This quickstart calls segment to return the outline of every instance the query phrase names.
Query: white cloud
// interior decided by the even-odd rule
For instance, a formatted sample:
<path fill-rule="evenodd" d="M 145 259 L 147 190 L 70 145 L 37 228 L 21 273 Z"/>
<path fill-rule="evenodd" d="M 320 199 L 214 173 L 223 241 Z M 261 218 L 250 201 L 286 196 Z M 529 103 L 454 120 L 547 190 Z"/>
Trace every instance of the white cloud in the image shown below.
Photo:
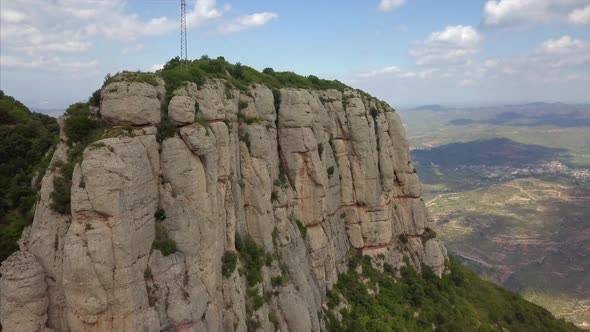
<path fill-rule="evenodd" d="M 129 43 L 129 45 L 121 50 L 122 56 L 143 51 L 143 44 L 134 42 L 142 37 L 168 34 L 178 30 L 180 25 L 177 17 L 160 16 L 149 18 L 142 17 L 132 12 L 129 5 L 131 1 L 123 0 L 11 0 L 2 2 L 0 28 L 0 45 L 3 55 L 17 57 L 21 68 L 32 68 L 35 64 L 42 63 L 38 59 L 55 59 L 64 54 L 80 54 L 93 50 L 93 46 L 102 40 L 115 40 Z M 231 5 L 220 5 L 214 0 L 191 0 L 187 9 L 187 28 L 195 28 L 210 23 L 222 17 L 231 9 Z M 277 14 L 264 12 L 239 17 L 223 28 L 228 32 L 240 31 L 252 27 L 263 25 L 278 18 Z M 77 62 L 62 60 L 60 66 L 72 65 L 75 69 Z M 175 2 L 171 1 L 171 5 L 176 6 Z M 9 57 L 3 61 L 8 63 Z M 31 66 L 23 66 L 27 62 Z"/>
<path fill-rule="evenodd" d="M 570 36 L 566 35 L 556 39 L 551 39 L 543 42 L 533 55 L 529 58 L 529 63 L 538 65 L 539 70 L 548 70 L 555 69 L 565 72 L 569 70 L 572 74 L 579 74 L 585 72 L 589 72 L 590 64 L 590 42 L 579 39 L 575 39 Z M 566 76 L 565 74 L 560 76 Z"/>
<path fill-rule="evenodd" d="M 194 0 L 194 8 L 187 13 L 187 27 L 192 28 L 200 26 L 206 22 L 220 17 L 227 11 L 231 10 L 231 6 L 227 5 L 221 9 L 216 6 L 216 0 Z"/>
<path fill-rule="evenodd" d="M 394 66 L 389 66 L 379 69 L 373 70 L 366 72 L 361 73 L 357 76 L 364 78 L 367 78 L 381 76 L 396 74 L 396 75 L 402 72 L 398 67 Z"/>
<path fill-rule="evenodd" d="M 483 21 L 485 25 L 492 26 L 509 26 L 529 23 L 536 24 L 552 22 L 566 22 L 577 23 L 576 20 L 583 20 L 589 15 L 584 12 L 585 8 L 578 8 L 582 5 L 587 4 L 587 0 L 488 0 L 484 7 L 484 16 Z"/>
<path fill-rule="evenodd" d="M 519 56 L 478 59 L 465 58 L 460 62 L 447 63 L 439 61 L 424 64 L 417 60 L 420 70 L 410 67 L 404 68 L 396 66 L 390 66 L 360 73 L 355 76 L 355 84 L 361 87 L 374 86 L 377 92 L 382 86 L 390 89 L 382 93 L 389 93 L 393 86 L 397 92 L 411 87 L 414 91 L 407 91 L 408 94 L 414 94 L 418 91 L 430 89 L 426 96 L 436 96 L 441 91 L 445 91 L 454 96 L 460 95 L 465 89 L 470 88 L 470 93 L 487 94 L 496 98 L 504 98 L 508 95 L 518 98 L 527 99 L 530 91 L 539 91 L 539 98 L 552 98 L 548 96 L 578 95 L 590 81 L 590 41 L 575 38 L 567 35 L 547 40 L 530 51 Z M 439 43 L 443 41 L 458 47 L 476 47 L 481 39 L 469 33 L 447 33 L 456 29 L 447 29 L 439 33 L 434 33 L 419 44 L 423 49 L 428 42 Z M 403 93 L 396 98 L 406 98 Z M 443 99 L 430 101 L 440 103 Z M 438 98 L 446 98 L 442 94 Z"/>
<path fill-rule="evenodd" d="M 405 3 L 405 0 L 381 0 L 378 9 L 383 12 L 392 10 L 401 6 Z"/>
<path fill-rule="evenodd" d="M 571 23 L 576 24 L 582 25 L 586 24 L 590 24 L 590 5 L 587 5 L 589 6 L 574 9 L 569 15 L 568 18 Z"/>
<path fill-rule="evenodd" d="M 586 79 L 590 78 L 590 42 L 565 35 L 559 38 L 546 40 L 529 53 L 519 56 L 488 60 L 480 64 L 475 62 L 469 70 L 463 68 L 464 74 L 470 74 L 474 77 L 484 79 L 503 79 L 510 80 L 516 77 L 534 83 L 560 82 Z"/>
<path fill-rule="evenodd" d="M 175 29 L 178 25 L 166 17 L 162 17 L 145 20 L 139 19 L 137 15 L 127 12 L 125 2 L 117 0 L 57 0 L 51 1 L 37 0 L 2 1 L 2 20 L 0 34 L 3 50 L 22 55 L 33 57 L 41 55 L 64 53 L 80 53 L 90 50 L 97 38 L 103 38 L 125 40 L 132 40 L 142 36 L 163 34 Z"/>
<path fill-rule="evenodd" d="M 551 39 L 546 41 L 542 43 L 541 47 L 541 51 L 548 54 L 566 54 L 582 50 L 588 46 L 586 42 L 578 39 L 574 39 L 570 36 L 566 35 L 558 39 Z"/>
<path fill-rule="evenodd" d="M 470 26 L 465 26 L 459 25 L 457 26 L 448 26 L 442 31 L 431 33 L 429 37 L 423 41 L 417 43 L 410 53 L 415 59 L 416 63 L 420 66 L 438 64 L 455 64 L 465 62 L 473 55 L 477 53 L 479 43 L 482 38 L 476 29 Z"/>
<path fill-rule="evenodd" d="M 239 17 L 234 20 L 226 25 L 220 27 L 220 31 L 224 33 L 230 33 L 237 32 L 251 28 L 262 26 L 267 24 L 278 19 L 278 14 L 269 12 L 264 12 L 260 13 L 256 13 Z"/>
<path fill-rule="evenodd" d="M 422 70 L 417 72 L 413 71 L 407 71 L 400 68 L 396 66 L 388 66 L 383 68 L 382 68 L 359 73 L 357 76 L 360 79 L 385 78 L 408 79 L 426 79 L 432 77 L 432 75 L 438 71 L 438 69 L 432 69 Z"/>
<path fill-rule="evenodd" d="M 161 69 L 163 69 L 164 65 L 165 64 L 155 64 L 150 67 L 150 71 L 153 72 L 157 71 Z"/>
<path fill-rule="evenodd" d="M 140 52 L 144 50 L 144 45 L 140 43 L 139 43 L 130 47 L 124 48 L 121 50 L 121 54 L 123 55 L 127 55 L 136 53 Z"/>
<path fill-rule="evenodd" d="M 58 56 L 46 57 L 48 56 L 42 56 L 31 59 L 23 60 L 22 58 L 14 56 L 10 56 L 0 55 L 0 66 L 7 68 L 22 68 L 37 69 L 56 72 L 59 71 L 68 71 L 75 72 L 81 70 L 86 70 L 95 69 L 97 66 L 97 61 L 95 60 L 83 62 L 81 61 L 67 61 Z"/>
<path fill-rule="evenodd" d="M 475 46 L 481 39 L 480 35 L 473 27 L 469 26 L 463 26 L 459 25 L 457 26 L 448 26 L 444 31 L 436 32 L 432 33 L 429 37 L 427 41 L 430 42 L 439 42 L 453 44 L 459 46 Z"/>

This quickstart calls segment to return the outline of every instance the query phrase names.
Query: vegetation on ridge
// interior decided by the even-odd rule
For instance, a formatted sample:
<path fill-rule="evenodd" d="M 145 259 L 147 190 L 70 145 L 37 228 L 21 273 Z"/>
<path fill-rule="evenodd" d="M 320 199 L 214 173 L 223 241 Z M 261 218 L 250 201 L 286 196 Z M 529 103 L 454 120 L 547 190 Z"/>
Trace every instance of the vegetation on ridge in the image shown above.
<path fill-rule="evenodd" d="M 59 127 L 56 120 L 49 116 L 32 112 L 24 105 L 12 97 L 6 95 L 0 89 L 0 232 L 0 261 L 4 260 L 13 252 L 18 249 L 17 241 L 24 227 L 32 222 L 33 216 L 33 207 L 36 201 L 38 187 L 52 155 L 51 148 L 58 140 Z"/>
<path fill-rule="evenodd" d="M 212 59 L 205 55 L 200 58 L 201 59 L 184 61 L 177 57 L 172 59 L 165 64 L 162 70 L 156 73 L 165 80 L 168 98 L 171 98 L 173 92 L 186 82 L 192 82 L 202 86 L 207 78 L 219 78 L 227 80 L 230 84 L 243 91 L 247 91 L 251 84 L 262 84 L 271 89 L 276 89 L 286 87 L 310 89 L 335 89 L 342 91 L 349 86 L 336 80 L 324 80 L 312 75 L 306 77 L 290 72 L 276 72 L 271 68 L 267 68 L 260 72 L 248 66 L 243 65 L 240 63 L 233 64 L 227 61 L 222 57 Z"/>
<path fill-rule="evenodd" d="M 454 259 L 449 260 L 451 273 L 439 278 L 428 267 L 424 267 L 421 275 L 411 268 L 404 267 L 400 271 L 401 279 L 394 278 L 395 271 L 388 265 L 384 266 L 387 272 L 381 272 L 371 266 L 371 258 L 365 257 L 350 260 L 362 265 L 362 274 L 357 273 L 352 267 L 348 273 L 340 275 L 334 288 L 327 296 L 328 307 L 333 310 L 344 298 L 351 308 L 340 310 L 342 321 L 338 321 L 332 311 L 324 311 L 328 331 L 352 331 L 356 332 L 371 331 L 438 331 L 524 331 L 578 331 L 574 325 L 555 318 L 546 310 L 490 282 L 482 280 L 473 272 L 467 269 Z"/>

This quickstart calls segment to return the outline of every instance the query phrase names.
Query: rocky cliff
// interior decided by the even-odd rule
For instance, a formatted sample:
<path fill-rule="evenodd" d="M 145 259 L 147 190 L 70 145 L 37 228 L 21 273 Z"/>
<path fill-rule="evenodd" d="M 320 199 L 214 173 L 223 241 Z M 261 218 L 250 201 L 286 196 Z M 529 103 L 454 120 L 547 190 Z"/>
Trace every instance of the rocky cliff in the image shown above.
<path fill-rule="evenodd" d="M 200 84 L 187 82 L 167 97 L 163 79 L 151 84 L 121 77 L 102 87 L 99 109 L 93 109 L 100 123 L 108 124 L 110 134 L 87 146 L 71 177 L 70 207 L 65 215 L 52 208 L 51 192 L 72 147 L 63 134 L 41 186 L 33 224 L 23 232 L 19 251 L 2 264 L 0 283 L 0 319 L 4 331 L 321 331 L 323 326 L 321 311 L 327 310 L 326 294 L 349 267 L 348 260 L 359 252 L 372 258 L 374 267 L 395 269 L 408 264 L 419 270 L 426 264 L 439 276 L 445 271 L 446 249 L 432 234 L 432 223 L 421 197 L 421 187 L 411 161 L 403 127 L 398 115 L 390 106 L 356 90 L 271 89 L 259 83 L 239 89 L 222 79 L 208 79 Z M 173 126 L 171 133 L 162 135 L 164 125 Z"/>

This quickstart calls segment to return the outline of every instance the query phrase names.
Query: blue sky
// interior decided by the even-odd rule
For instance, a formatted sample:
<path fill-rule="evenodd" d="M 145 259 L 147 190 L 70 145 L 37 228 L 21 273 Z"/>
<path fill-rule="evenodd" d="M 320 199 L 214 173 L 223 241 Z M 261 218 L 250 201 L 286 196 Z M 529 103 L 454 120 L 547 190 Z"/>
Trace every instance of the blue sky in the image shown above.
<path fill-rule="evenodd" d="M 590 102 L 590 0 L 350 0 L 346 2 L 330 0 L 313 1 L 263 0 L 187 0 L 189 57 L 197 58 L 204 54 L 214 57 L 221 55 L 233 62 L 241 62 L 261 70 L 266 67 L 338 79 L 369 92 L 397 107 L 436 103 L 450 105 L 481 105 L 541 101 Z M 101 84 L 105 75 L 122 70 L 153 70 L 179 53 L 179 0 L 7 0 L 0 2 L 0 88 L 36 109 L 63 108 L 72 103 L 84 99 Z"/>

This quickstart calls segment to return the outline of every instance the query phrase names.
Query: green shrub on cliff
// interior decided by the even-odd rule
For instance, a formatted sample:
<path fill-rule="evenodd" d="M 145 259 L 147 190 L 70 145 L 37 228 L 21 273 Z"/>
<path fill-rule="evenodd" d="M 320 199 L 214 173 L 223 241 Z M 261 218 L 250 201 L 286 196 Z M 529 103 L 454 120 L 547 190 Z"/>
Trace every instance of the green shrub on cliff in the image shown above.
<path fill-rule="evenodd" d="M 65 124 L 65 132 L 68 138 L 68 143 L 70 146 L 78 143 L 85 143 L 90 140 L 93 135 L 94 137 L 94 131 L 99 128 L 99 122 L 92 114 L 89 109 L 89 103 L 75 103 L 68 108 L 65 113 L 66 117 Z"/>
<path fill-rule="evenodd" d="M 105 129 L 90 110 L 89 103 L 74 103 L 65 112 L 66 118 L 64 122 L 64 130 L 68 140 L 69 149 L 66 162 L 60 166 L 60 174 L 54 178 L 54 189 L 51 195 L 51 208 L 57 212 L 62 214 L 66 214 L 70 212 L 70 198 L 72 181 L 72 177 L 75 165 L 82 161 L 83 152 L 88 145 L 102 138 Z"/>
<path fill-rule="evenodd" d="M 156 139 L 159 143 L 163 142 L 166 138 L 174 137 L 177 131 L 177 129 L 175 125 L 166 117 L 162 118 L 161 122 L 158 126 L 157 128 Z"/>
<path fill-rule="evenodd" d="M 175 241 L 170 238 L 167 230 L 164 224 L 160 221 L 156 220 L 155 225 L 155 238 L 152 244 L 152 249 L 157 250 L 161 252 L 163 256 L 169 256 L 177 251 L 177 245 Z"/>
<path fill-rule="evenodd" d="M 233 272 L 234 272 L 237 265 L 238 257 L 238 256 L 235 252 L 231 251 L 226 251 L 223 256 L 222 259 L 222 275 L 226 278 L 230 277 Z"/>

